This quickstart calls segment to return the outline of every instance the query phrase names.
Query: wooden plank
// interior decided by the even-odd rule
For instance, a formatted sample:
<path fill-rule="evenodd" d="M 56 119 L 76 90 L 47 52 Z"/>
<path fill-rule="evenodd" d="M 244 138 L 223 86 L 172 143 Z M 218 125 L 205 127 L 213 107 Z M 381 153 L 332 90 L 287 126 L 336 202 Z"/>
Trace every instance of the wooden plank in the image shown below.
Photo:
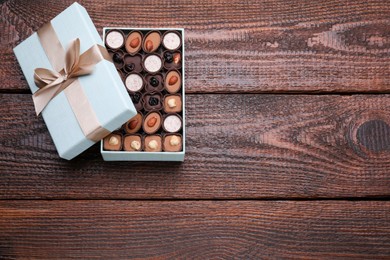
<path fill-rule="evenodd" d="M 343 201 L 205 201 L 22 201 L 0 201 L 0 258 L 32 258 L 37 259 L 92 258 L 115 259 L 143 258 L 164 259 L 210 259 L 315 258 L 382 259 L 390 257 L 390 221 L 389 216 L 390 202 L 380 201 L 363 201 L 359 202 Z"/>
<path fill-rule="evenodd" d="M 1 94 L 0 100 L 0 199 L 38 198 L 64 198 L 77 199 L 116 198 L 120 199 L 183 198 L 294 198 L 390 196 L 390 95 L 355 95 L 351 96 L 327 95 L 262 95 L 258 94 L 236 95 L 227 94 L 187 95 L 187 155 L 184 163 L 103 162 L 97 145 L 70 162 L 59 158 L 42 119 L 35 116 L 30 94 Z"/>
<path fill-rule="evenodd" d="M 190 0 L 162 4 L 156 0 L 137 1 L 132 4 L 120 0 L 100 1 L 88 0 L 81 3 L 87 8 L 100 33 L 103 26 L 140 27 L 184 27 L 186 31 L 186 61 L 187 89 L 188 93 L 209 92 L 265 92 L 269 93 L 300 92 L 390 92 L 390 36 L 388 32 L 390 21 L 390 7 L 386 1 L 369 0 L 345 1 L 332 0 L 328 1 L 293 0 L 229 1 Z M 1 90 L 12 91 L 28 90 L 27 86 L 11 49 L 73 2 L 73 0 L 51 2 L 45 1 L 25 1 L 6 1 L 1 4 L 0 37 L 0 54 L 2 58 L 0 65 L 0 74 Z"/>

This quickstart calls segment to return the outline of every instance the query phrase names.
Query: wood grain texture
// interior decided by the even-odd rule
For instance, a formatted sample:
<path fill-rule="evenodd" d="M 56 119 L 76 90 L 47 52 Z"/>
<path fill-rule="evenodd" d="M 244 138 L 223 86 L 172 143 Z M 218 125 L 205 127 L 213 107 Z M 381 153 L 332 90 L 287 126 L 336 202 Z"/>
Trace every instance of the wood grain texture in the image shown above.
<path fill-rule="evenodd" d="M 386 1 L 378 0 L 336 1 L 313 1 L 309 0 L 213 1 L 206 0 L 166 1 L 146 0 L 129 2 L 116 0 L 104 1 L 79 1 L 88 11 L 100 33 L 103 26 L 140 27 L 184 27 L 186 31 L 186 76 L 188 93 L 217 92 L 272 92 L 390 92 L 390 34 L 388 29 L 390 24 L 390 6 Z M 0 5 L 0 54 L 2 58 L 0 65 L 0 89 L 4 91 L 21 91 L 28 88 L 11 49 L 74 1 L 13 1 L 9 0 Z"/>
<path fill-rule="evenodd" d="M 35 117 L 30 94 L 1 94 L 0 102 L 0 199 L 38 198 L 104 199 L 200 198 L 204 199 L 221 198 L 293 198 L 390 196 L 390 143 L 388 134 L 390 130 L 390 95 L 355 95 L 351 96 L 327 95 L 265 95 L 255 94 L 239 95 L 227 94 L 187 95 L 187 155 L 184 163 L 103 162 L 101 158 L 98 144 L 71 162 L 59 159 L 42 119 Z"/>
<path fill-rule="evenodd" d="M 361 202 L 333 201 L 302 202 L 270 201 L 261 201 L 183 201 L 179 202 L 157 201 L 1 201 L 0 206 L 1 215 L 0 222 L 0 257 L 7 259 L 19 258 L 50 259 L 80 258 L 121 259 L 137 258 L 168 259 L 254 259 L 267 258 L 280 259 L 292 258 L 317 259 L 321 258 L 332 259 L 339 258 L 358 259 L 385 259 L 390 257 L 390 219 L 388 213 L 390 209 L 390 202 L 370 201 Z"/>

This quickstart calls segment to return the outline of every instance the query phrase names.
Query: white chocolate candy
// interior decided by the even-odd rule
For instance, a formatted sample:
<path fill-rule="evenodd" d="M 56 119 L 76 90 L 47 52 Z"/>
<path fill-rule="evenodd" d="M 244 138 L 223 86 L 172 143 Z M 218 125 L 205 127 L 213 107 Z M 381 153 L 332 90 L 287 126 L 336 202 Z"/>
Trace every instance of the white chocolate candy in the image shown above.
<path fill-rule="evenodd" d="M 152 73 L 154 73 L 160 70 L 162 66 L 162 63 L 161 58 L 156 55 L 150 55 L 145 59 L 144 64 L 144 66 L 146 70 Z"/>
<path fill-rule="evenodd" d="M 180 38 L 176 33 L 170 32 L 172 33 L 168 33 L 164 36 L 163 43 L 166 48 L 170 50 L 174 50 L 178 48 L 180 45 Z"/>
<path fill-rule="evenodd" d="M 136 74 L 131 74 L 128 76 L 127 77 L 125 81 L 125 84 L 128 90 L 134 92 L 138 91 L 142 88 L 143 84 L 143 81 L 140 75 Z"/>
<path fill-rule="evenodd" d="M 120 32 L 116 31 L 110 31 L 106 36 L 106 43 L 110 48 L 117 49 L 121 47 L 124 43 L 124 38 L 122 34 Z"/>
<path fill-rule="evenodd" d="M 164 127 L 167 132 L 169 132 L 173 133 L 179 131 L 182 126 L 182 122 L 180 118 L 178 116 L 174 115 L 169 115 L 171 116 L 166 117 L 164 121 Z"/>

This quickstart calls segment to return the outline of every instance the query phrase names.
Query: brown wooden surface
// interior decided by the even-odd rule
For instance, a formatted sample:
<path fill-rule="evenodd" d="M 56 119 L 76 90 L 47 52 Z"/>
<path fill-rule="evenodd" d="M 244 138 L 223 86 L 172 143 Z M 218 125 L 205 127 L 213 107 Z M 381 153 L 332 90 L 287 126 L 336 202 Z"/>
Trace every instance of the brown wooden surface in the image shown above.
<path fill-rule="evenodd" d="M 187 153 L 185 163 L 102 162 L 98 144 L 70 162 L 58 158 L 55 148 L 41 117 L 34 116 L 30 92 L 11 49 L 74 1 L 0 1 L 0 259 L 102 258 L 107 259 L 145 258 L 182 259 L 339 258 L 390 259 L 390 94 L 390 4 L 386 1 L 361 0 L 355 1 L 266 0 L 254 1 L 118 1 L 79 1 L 87 9 L 99 32 L 106 26 L 139 27 L 184 27 L 186 31 Z"/>
<path fill-rule="evenodd" d="M 390 25 L 390 4 L 386 1 L 374 1 L 360 0 L 347 2 L 338 0 L 326 1 L 296 0 L 248 1 L 237 0 L 228 2 L 203 0 L 191 1 L 178 1 L 162 5 L 156 0 L 139 1 L 133 4 L 129 1 L 80 1 L 87 9 L 92 19 L 100 32 L 104 26 L 143 27 L 179 26 L 186 28 L 186 60 L 187 92 L 294 92 L 366 92 L 389 91 L 390 75 L 389 71 L 390 57 L 390 34 L 388 29 Z M 11 48 L 20 42 L 74 1 L 40 1 L 7 1 L 2 4 L 0 26 L 1 43 L 0 88 L 8 90 L 28 90 Z"/>
<path fill-rule="evenodd" d="M 271 258 L 306 258 L 316 259 L 323 257 L 334 259 L 339 257 L 369 259 L 367 258 L 383 259 L 390 255 L 390 219 L 388 213 L 390 209 L 390 203 L 370 201 L 360 202 L 336 201 L 299 202 L 293 201 L 188 201 L 170 202 L 162 201 L 5 201 L 0 203 L 0 209 L 4 215 L 0 218 L 0 225 L 2 233 L 0 237 L 0 251 L 3 257 L 18 255 L 44 259 L 63 259 L 69 257 L 115 259 L 139 258 L 190 259 L 248 259 Z"/>
<path fill-rule="evenodd" d="M 0 167 L 5 171 L 0 176 L 0 198 L 14 199 L 27 198 L 67 198 L 71 199 L 102 198 L 108 199 L 187 198 L 292 198 L 390 196 L 390 95 L 316 96 L 295 95 L 223 94 L 187 95 L 187 155 L 184 163 L 155 163 L 103 162 L 99 153 L 99 144 L 70 162 L 59 158 L 42 119 L 35 117 L 30 95 L 2 94 L 0 98 L 0 122 Z"/>

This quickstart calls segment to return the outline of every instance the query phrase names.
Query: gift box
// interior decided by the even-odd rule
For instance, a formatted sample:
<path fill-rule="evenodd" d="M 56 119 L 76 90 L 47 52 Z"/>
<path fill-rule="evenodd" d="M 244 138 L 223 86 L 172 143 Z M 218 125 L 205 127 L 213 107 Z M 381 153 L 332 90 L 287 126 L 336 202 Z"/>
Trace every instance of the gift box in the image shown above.
<path fill-rule="evenodd" d="M 184 40 L 184 29 L 180 28 L 103 28 L 103 35 L 104 42 L 116 67 L 137 110 L 137 115 L 129 120 L 101 142 L 101 152 L 104 160 L 111 161 L 183 161 L 185 154 L 185 90 L 184 81 L 185 77 Z"/>
<path fill-rule="evenodd" d="M 112 132 L 137 114 L 136 110 L 117 71 L 115 66 L 87 12 L 80 4 L 74 3 L 31 36 L 14 48 L 14 52 L 21 67 L 32 93 L 37 113 L 41 112 L 43 118 L 51 135 L 60 157 L 70 160 Z"/>

